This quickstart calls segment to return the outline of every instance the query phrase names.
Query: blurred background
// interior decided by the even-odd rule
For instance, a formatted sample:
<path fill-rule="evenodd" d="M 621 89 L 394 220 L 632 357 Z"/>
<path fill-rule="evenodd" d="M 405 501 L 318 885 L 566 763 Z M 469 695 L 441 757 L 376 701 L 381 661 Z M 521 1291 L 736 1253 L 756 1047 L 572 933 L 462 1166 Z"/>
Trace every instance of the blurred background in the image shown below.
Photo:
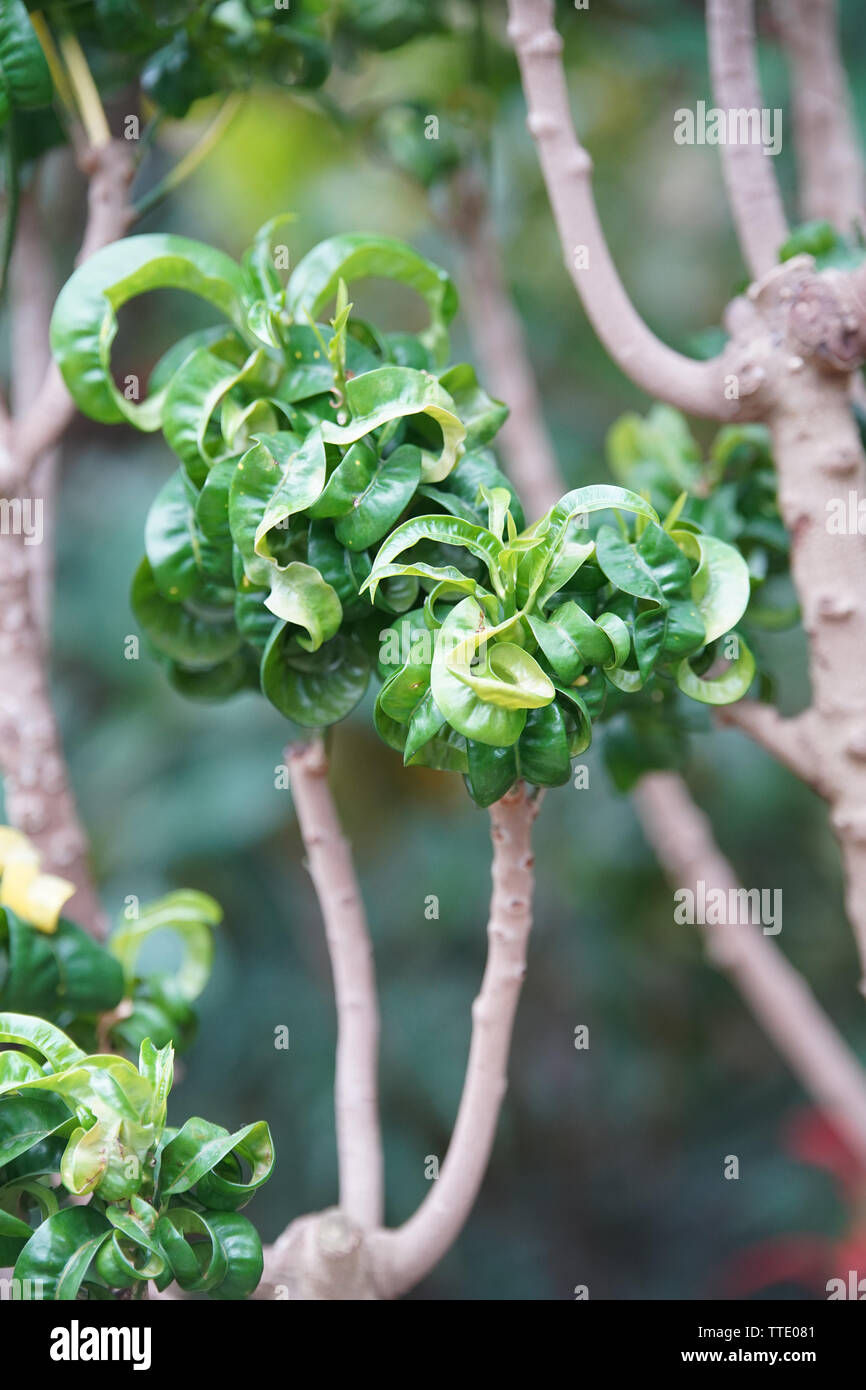
<path fill-rule="evenodd" d="M 843 1241 L 852 1221 L 831 1146 L 828 1165 L 803 1162 L 803 1096 L 729 984 L 705 963 L 695 928 L 674 925 L 672 895 L 642 838 L 629 800 L 613 790 L 597 746 L 586 755 L 590 787 L 549 792 L 537 825 L 537 919 L 513 1048 L 511 1085 L 483 1193 L 459 1245 L 412 1297 L 423 1299 L 569 1299 L 584 1284 L 592 1299 L 700 1299 L 741 1295 L 804 1298 L 810 1289 L 790 1272 L 815 1240 Z M 336 1194 L 332 1084 L 335 1019 L 323 934 L 287 792 L 273 786 L 288 726 L 262 699 L 247 695 L 224 706 L 192 705 L 174 693 L 149 653 L 125 660 L 125 638 L 136 631 L 127 600 L 149 502 L 174 465 L 162 441 L 79 420 L 66 440 L 60 516 L 54 678 L 67 749 L 106 904 L 115 915 L 129 893 L 146 900 L 175 885 L 205 888 L 225 907 L 215 967 L 173 1115 L 203 1114 L 229 1127 L 266 1117 L 277 1140 L 278 1168 L 249 1213 L 269 1240 L 295 1215 L 333 1204 Z M 361 229 L 404 237 L 459 277 L 460 247 L 449 233 L 442 198 L 380 156 L 338 115 L 376 101 L 408 99 L 440 119 L 440 139 L 449 138 L 449 112 L 481 99 L 492 116 L 489 181 L 492 211 L 567 484 L 605 480 L 604 433 L 620 412 L 648 405 L 599 349 L 567 278 L 526 125 L 515 65 L 504 46 L 478 54 L 468 6 L 466 34 L 430 36 L 331 73 L 323 100 L 274 90 L 254 93 L 206 164 L 140 229 L 184 232 L 239 256 L 262 221 L 284 210 L 298 214 L 288 236 L 294 262 L 324 236 Z M 333 780 L 367 901 L 377 958 L 383 1018 L 381 1082 L 390 1224 L 405 1219 L 424 1195 L 427 1156 L 444 1157 L 463 1078 L 472 1003 L 483 967 L 489 882 L 488 816 L 472 805 L 458 777 L 404 768 L 374 734 L 370 698 L 333 735 Z M 632 296 L 657 334 L 687 351 L 713 324 L 744 274 L 722 190 L 718 149 L 673 144 L 673 110 L 710 98 L 702 4 L 679 0 L 609 1 L 588 13 L 558 4 L 577 125 L 596 162 L 596 194 L 611 247 Z M 851 938 L 842 914 L 838 856 L 820 803 L 747 741 L 709 729 L 694 738 L 688 780 L 744 882 L 783 889 L 784 927 L 778 940 L 866 1062 L 866 1027 Z M 167 298 L 152 295 L 121 326 L 124 369 L 145 376 L 170 339 L 159 329 Z M 764 639 L 786 711 L 805 700 L 803 648 L 796 632 Z M 847 62 L 861 121 L 866 115 L 866 31 L 851 0 L 842 4 Z M 58 168 L 51 196 L 68 237 L 58 277 L 72 266 L 79 181 Z M 203 102 L 189 122 L 165 129 L 153 177 L 182 153 L 214 110 Z M 768 23 L 761 57 L 767 106 L 786 106 L 786 69 Z M 201 319 L 181 296 L 171 299 L 170 342 Z M 777 164 L 787 196 L 794 185 L 790 123 Z M 452 361 L 474 356 L 468 323 L 457 317 Z M 724 1179 L 726 1156 L 739 1157 L 739 1180 Z M 439 896 L 439 920 L 425 919 L 425 897 Z M 289 1051 L 274 1049 L 277 1026 L 290 1029 Z M 574 1047 L 577 1025 L 589 1026 L 589 1050 Z"/>

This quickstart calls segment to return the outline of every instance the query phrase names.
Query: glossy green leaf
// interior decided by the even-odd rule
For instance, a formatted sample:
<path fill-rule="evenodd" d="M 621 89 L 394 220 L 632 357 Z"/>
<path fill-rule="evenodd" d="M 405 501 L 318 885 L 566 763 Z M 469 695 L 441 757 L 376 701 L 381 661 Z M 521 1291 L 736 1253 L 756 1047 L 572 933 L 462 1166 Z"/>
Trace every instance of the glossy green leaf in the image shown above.
<path fill-rule="evenodd" d="M 90 1206 L 77 1206 L 60 1210 L 45 1221 L 35 1230 L 17 1259 L 13 1273 L 16 1280 L 40 1281 L 41 1297 L 48 1300 L 71 1301 L 76 1299 L 97 1251 L 110 1235 L 112 1228 L 106 1217 Z"/>
<path fill-rule="evenodd" d="M 549 703 L 555 697 L 553 684 L 532 656 L 514 642 L 495 641 L 481 646 L 476 661 L 472 648 L 476 644 L 462 645 L 446 659 L 448 670 L 485 702 L 507 709 L 533 709 Z"/>
<path fill-rule="evenodd" d="M 149 509 L 145 527 L 145 550 L 157 588 L 167 599 L 182 600 L 193 596 L 206 597 L 214 584 L 231 584 L 231 553 L 229 536 L 225 533 L 221 545 L 216 544 L 201 533 L 196 518 L 197 494 L 184 473 L 179 469 L 166 481 Z"/>
<path fill-rule="evenodd" d="M 287 288 L 287 306 L 296 319 L 309 315 L 313 320 L 335 295 L 340 279 L 348 285 L 359 279 L 371 277 L 395 280 L 410 287 L 424 298 L 430 314 L 430 328 L 420 337 L 433 350 L 438 360 L 444 361 L 448 346 L 447 326 L 457 310 L 457 296 L 452 283 L 445 271 L 427 261 L 405 243 L 396 239 L 358 234 L 341 234 L 321 243 L 305 256 L 292 273 Z"/>
<path fill-rule="evenodd" d="M 241 555 L 245 572 L 252 584 L 269 589 L 276 562 L 268 542 L 268 531 L 278 524 L 282 525 L 298 511 L 303 510 L 319 495 L 325 479 L 325 457 L 319 434 L 311 441 L 305 441 L 295 434 L 281 432 L 272 436 L 265 436 L 244 454 L 233 474 L 229 490 L 229 522 L 233 540 Z M 268 510 L 272 508 L 272 519 L 265 523 Z"/>
<path fill-rule="evenodd" d="M 369 680 L 371 662 L 363 643 L 354 632 L 340 632 L 314 652 L 303 651 L 294 640 L 294 629 L 285 624 L 275 627 L 262 658 L 261 675 L 263 693 L 285 717 L 304 727 L 322 728 L 345 718 L 363 697 Z"/>
<path fill-rule="evenodd" d="M 27 1222 L 0 1208 L 0 1257 L 5 1265 L 13 1264 L 33 1233 L 32 1228 Z"/>
<path fill-rule="evenodd" d="M 331 522 L 313 520 L 307 534 L 307 561 L 321 573 L 322 577 L 336 592 L 346 618 L 367 617 L 370 611 L 369 600 L 360 595 L 361 587 L 371 570 L 371 563 L 367 553 L 352 553 L 336 539 Z"/>
<path fill-rule="evenodd" d="M 236 1300 L 249 1297 L 257 1288 L 263 1274 L 263 1254 L 260 1240 L 254 1226 L 242 1214 L 232 1211 L 208 1212 L 208 1222 L 225 1255 L 227 1269 L 223 1280 L 210 1290 L 210 1296 L 216 1299 Z"/>
<path fill-rule="evenodd" d="M 56 1011 L 59 1002 L 60 982 L 60 969 L 53 943 L 48 934 L 37 931 L 8 907 L 4 912 L 8 946 L 8 974 L 0 996 L 3 1008 L 26 1014 L 50 1014 Z"/>
<path fill-rule="evenodd" d="M 160 652 L 187 667 L 194 669 L 212 666 L 228 659 L 237 651 L 241 640 L 235 626 L 232 610 L 198 603 L 190 599 L 184 602 L 168 600 L 158 589 L 149 561 L 145 558 L 141 563 L 134 578 L 131 593 L 131 603 L 134 614 L 143 632 Z"/>
<path fill-rule="evenodd" d="M 143 946 L 157 932 L 166 931 L 176 934 L 182 942 L 184 954 L 180 965 L 173 976 L 173 987 L 181 998 L 191 1001 L 198 997 L 209 979 L 213 956 L 213 929 L 222 921 L 222 909 L 211 896 L 194 890 L 176 890 L 155 901 L 140 908 L 137 918 L 130 921 L 124 919 L 109 939 L 109 949 L 122 966 L 127 992 L 131 993 L 135 982 L 138 957 Z"/>
<path fill-rule="evenodd" d="M 14 1088 L 14 1083 L 30 1080 L 42 1074 L 40 1065 L 26 1053 L 16 1050 L 7 1048 L 0 1052 L 0 1086 L 4 1089 Z"/>
<path fill-rule="evenodd" d="M 565 720 L 556 701 L 529 711 L 524 729 L 516 746 L 518 773 L 526 782 L 543 787 L 550 787 L 562 785 L 569 781 L 571 768 L 570 753 Z"/>
<path fill-rule="evenodd" d="M 181 1194 L 195 1187 L 198 1199 L 207 1209 L 234 1210 L 246 1203 L 271 1174 L 274 1162 L 273 1144 L 268 1126 L 263 1122 L 257 1122 L 231 1133 L 196 1116 L 188 1120 L 162 1151 L 160 1173 L 160 1192 L 163 1197 Z M 245 1162 L 250 1170 L 249 1179 L 243 1180 L 238 1160 Z"/>
<path fill-rule="evenodd" d="M 605 526 L 600 529 L 596 541 L 596 552 L 599 565 L 610 580 L 622 591 L 643 598 L 651 598 L 664 602 L 675 594 L 688 593 L 691 571 L 687 558 L 673 539 L 659 525 L 651 524 L 645 527 L 635 543 L 628 542 L 613 528 Z"/>
<path fill-rule="evenodd" d="M 421 476 L 425 482 L 437 482 L 447 477 L 458 458 L 467 431 L 456 413 L 453 400 L 432 375 L 409 368 L 389 365 L 349 379 L 346 386 L 346 401 L 351 420 L 340 426 L 324 420 L 322 427 L 323 437 L 328 442 L 344 446 L 351 444 L 392 421 L 415 416 L 428 416 L 441 429 L 442 447 L 438 453 L 422 450 Z"/>
<path fill-rule="evenodd" d="M 601 663 L 611 658 L 613 649 L 609 639 L 574 601 L 568 601 L 556 608 L 547 621 L 530 613 L 527 619 L 533 634 L 557 675 L 569 685 L 574 681 L 585 665 Z"/>
<path fill-rule="evenodd" d="M 486 444 L 501 428 L 509 414 L 508 406 L 491 398 L 479 384 L 474 368 L 470 364 L 462 363 L 450 368 L 439 376 L 440 383 L 453 399 L 457 413 L 466 427 L 466 448 L 470 449 Z"/>
<path fill-rule="evenodd" d="M 349 550 L 362 551 L 374 544 L 393 526 L 413 497 L 421 476 L 421 450 L 411 445 L 401 446 L 384 460 L 367 446 L 359 442 L 349 450 L 330 478 L 319 500 L 311 509 L 311 516 L 334 516 L 336 539 Z"/>
<path fill-rule="evenodd" d="M 748 566 L 742 555 L 732 546 L 712 536 L 682 532 L 675 532 L 676 541 L 685 553 L 699 563 L 691 581 L 691 592 L 705 628 L 705 640 L 707 644 L 723 636 L 737 625 L 748 606 L 750 595 L 750 583 Z"/>
<path fill-rule="evenodd" d="M 228 1259 L 221 1242 L 210 1221 L 209 1214 L 197 1212 L 187 1207 L 173 1207 L 158 1219 L 155 1230 L 156 1239 L 180 1288 L 190 1291 L 209 1291 L 222 1283 L 228 1272 Z"/>
<path fill-rule="evenodd" d="M 496 747 L 471 739 L 467 739 L 466 746 L 468 769 L 466 776 L 467 789 L 478 806 L 487 807 L 493 804 L 506 794 L 518 779 L 517 744 L 507 747 Z"/>
<path fill-rule="evenodd" d="M 53 96 L 53 83 L 44 55 L 33 28 L 25 4 L 20 0 L 4 0 L 0 9 L 0 127 L 5 123 L 14 110 L 30 110 L 50 106 Z"/>
<path fill-rule="evenodd" d="M 579 677 L 577 687 L 568 687 L 557 684 L 557 704 L 567 718 L 567 728 L 568 746 L 571 757 L 579 755 L 589 747 L 592 741 L 592 713 L 585 697 L 588 692 L 588 685 L 581 686 L 580 681 L 586 681 L 587 677 Z M 597 713 L 601 712 L 604 696 L 604 681 L 599 677 L 599 684 L 602 694 Z"/>
<path fill-rule="evenodd" d="M 277 367 L 258 349 L 240 366 L 217 355 L 210 349 L 202 347 L 193 352 L 178 369 L 167 386 L 162 410 L 161 421 L 166 441 L 178 456 L 195 485 L 202 486 L 211 465 L 235 450 L 234 441 L 221 438 L 215 445 L 207 438 L 212 417 L 231 391 L 241 383 L 255 383 L 265 395 L 277 382 Z"/>
<path fill-rule="evenodd" d="M 465 577 L 453 566 L 433 566 L 418 562 L 411 564 L 397 561 L 398 556 L 421 541 L 433 541 L 443 545 L 453 545 L 467 550 L 485 563 L 493 586 L 501 592 L 501 582 L 498 563 L 503 544 L 484 528 L 451 516 L 431 516 L 418 517 L 403 523 L 386 540 L 376 556 L 371 573 L 363 585 L 362 592 L 369 590 L 374 591 L 382 579 L 393 574 L 418 574 L 437 579 L 465 582 Z"/>
<path fill-rule="evenodd" d="M 411 764 L 417 755 L 441 732 L 446 723 L 444 716 L 437 706 L 428 686 L 420 701 L 414 707 L 407 723 L 406 738 L 403 751 L 404 761 L 407 765 Z"/>
<path fill-rule="evenodd" d="M 318 570 L 303 562 L 293 562 L 284 568 L 275 569 L 272 576 L 272 586 L 264 605 L 274 616 L 305 631 L 307 636 L 295 632 L 299 645 L 309 652 L 315 652 L 338 632 L 342 617 L 342 609 L 339 598 L 334 589 L 323 579 Z"/>
<path fill-rule="evenodd" d="M 220 251 L 188 238 L 159 234 L 134 236 L 111 244 L 91 256 L 76 269 L 56 300 L 51 326 L 51 347 L 71 395 L 81 410 L 92 418 L 109 423 L 127 420 L 143 430 L 154 430 L 160 427 L 166 387 L 139 404 L 127 399 L 114 383 L 111 366 L 111 348 L 117 329 L 116 311 L 133 297 L 154 289 L 176 288 L 188 291 L 217 307 L 237 328 L 244 330 L 243 277 L 239 266 Z"/>
<path fill-rule="evenodd" d="M 74 1122 L 68 1106 L 57 1096 L 35 1092 L 0 1095 L 0 1169 L 4 1169 L 9 1163 L 50 1137 L 71 1128 Z"/>
<path fill-rule="evenodd" d="M 743 640 L 737 636 L 738 649 L 736 657 L 721 675 L 711 678 L 702 678 L 695 674 L 686 658 L 682 661 L 676 672 L 676 682 L 680 690 L 691 698 L 701 703 L 718 706 L 736 702 L 747 692 L 755 674 L 755 663 L 753 655 Z"/>
<path fill-rule="evenodd" d="M 479 501 L 482 484 L 489 489 L 504 488 L 511 493 L 510 509 L 519 531 L 525 524 L 522 506 L 511 481 L 499 470 L 494 453 L 488 449 L 470 449 L 462 456 L 444 483 L 445 490 L 473 509 L 473 514 L 469 519 L 483 524 L 485 517 L 485 510 Z"/>
<path fill-rule="evenodd" d="M 48 940 L 57 962 L 59 978 L 57 1004 L 77 1014 L 103 1012 L 116 1007 L 122 996 L 123 980 L 120 968 L 106 949 L 73 923 L 61 918 L 55 932 Z"/>
<path fill-rule="evenodd" d="M 431 671 L 431 690 L 436 704 L 453 729 L 466 737 L 492 746 L 507 747 L 516 742 L 525 724 L 527 708 L 544 701 L 544 687 L 534 676 L 525 704 L 494 704 L 482 698 L 465 679 L 471 674 L 472 646 L 477 644 L 478 635 L 486 626 L 483 611 L 474 599 L 468 598 L 458 603 L 448 616 L 438 634 Z M 497 683 L 494 672 L 490 683 L 501 685 L 503 695 L 509 683 L 503 673 Z M 554 688 L 547 681 L 552 699 Z M 538 675 L 546 680 L 538 667 Z M 506 667 L 510 657 L 506 654 Z"/>
<path fill-rule="evenodd" d="M 13 1012 L 2 1012 L 0 1016 L 0 1044 L 15 1044 L 32 1049 L 44 1057 L 54 1071 L 72 1066 L 83 1060 L 86 1054 L 62 1031 L 44 1020 Z"/>
<path fill-rule="evenodd" d="M 592 552 L 589 542 L 581 542 L 578 537 L 584 518 L 595 512 L 609 510 L 629 512 L 658 524 L 659 519 L 654 509 L 642 498 L 629 490 L 608 485 L 593 485 L 569 491 L 531 530 L 542 539 L 542 544 L 525 558 L 531 577 L 528 583 L 529 597 L 538 596 L 538 601 L 542 602 L 563 587 Z"/>
<path fill-rule="evenodd" d="M 256 555 L 266 559 L 273 559 L 268 542 L 268 532 L 310 506 L 320 495 L 325 483 L 326 467 L 324 444 L 320 432 L 314 429 L 300 444 L 294 435 L 287 433 L 262 436 L 256 445 L 241 459 L 233 481 L 230 499 L 230 514 L 233 536 L 243 555 L 247 538 L 242 529 L 235 533 L 234 517 L 240 498 L 253 496 L 261 486 L 259 480 L 263 476 L 270 481 L 270 491 L 264 512 L 255 528 L 253 546 Z M 252 580 L 257 576 L 247 569 Z"/>

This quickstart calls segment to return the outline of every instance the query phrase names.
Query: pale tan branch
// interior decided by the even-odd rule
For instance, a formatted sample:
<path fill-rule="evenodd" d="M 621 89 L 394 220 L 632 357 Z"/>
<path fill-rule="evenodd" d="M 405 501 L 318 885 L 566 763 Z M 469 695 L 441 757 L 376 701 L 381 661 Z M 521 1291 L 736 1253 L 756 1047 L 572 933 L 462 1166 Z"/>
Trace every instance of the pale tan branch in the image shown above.
<path fill-rule="evenodd" d="M 801 213 L 805 219 L 827 219 L 845 234 L 862 224 L 866 202 L 866 184 L 862 154 L 853 118 L 846 74 L 839 50 L 837 0 L 773 0 L 773 11 L 790 65 Z"/>
<path fill-rule="evenodd" d="M 104 936 L 108 925 L 95 893 L 89 872 L 87 839 L 78 816 L 50 696 L 41 634 L 32 612 L 29 548 L 23 535 L 0 536 L 0 760 L 7 820 L 33 839 L 46 868 L 71 880 L 78 888 L 65 913 L 96 937 Z"/>
<path fill-rule="evenodd" d="M 21 199 L 10 286 L 11 370 L 11 404 L 14 416 L 19 417 L 31 403 L 37 394 L 50 359 L 49 329 L 54 293 L 51 256 L 38 197 L 38 181 Z M 47 650 L 52 604 L 57 477 L 59 458 L 58 449 L 50 449 L 36 464 L 29 490 L 38 501 L 43 519 L 41 543 L 29 547 L 30 583 L 34 614 Z"/>
<path fill-rule="evenodd" d="M 561 55 L 562 41 L 554 26 L 553 0 L 509 0 L 509 33 L 519 61 L 528 113 L 528 126 L 536 142 L 544 178 L 557 225 L 566 266 L 599 339 L 620 369 L 641 389 L 688 412 L 712 418 L 724 418 L 737 413 L 737 403 L 725 399 L 723 387 L 724 370 L 719 360 L 699 363 L 670 349 L 649 330 L 628 298 L 613 263 L 598 218 L 591 187 L 591 159 L 578 140 L 573 124 Z"/>
<path fill-rule="evenodd" d="M 377 1227 L 383 1219 L 383 1164 L 378 1102 L 378 1060 L 379 1016 L 372 945 L 349 846 L 342 834 L 328 784 L 328 763 L 321 739 L 288 746 L 286 756 L 295 807 L 311 875 L 322 912 L 333 973 L 338 1027 L 336 1058 L 335 1104 L 341 1208 L 348 1218 L 365 1228 Z"/>
<path fill-rule="evenodd" d="M 452 181 L 450 225 L 464 250 L 459 283 L 466 318 L 489 391 L 508 405 L 510 414 L 494 443 L 503 455 L 507 471 L 527 509 L 527 521 L 536 520 L 558 501 L 564 489 L 552 443 L 544 422 L 542 406 L 523 328 L 508 288 L 497 231 L 490 218 L 486 194 L 479 177 L 464 169 Z"/>
<path fill-rule="evenodd" d="M 78 263 L 125 234 L 130 224 L 129 186 L 134 173 L 134 165 L 130 144 L 125 141 L 115 141 L 95 149 L 88 150 L 81 163 L 88 176 L 88 215 Z M 74 416 L 75 408 L 57 367 L 52 358 L 48 363 L 40 388 L 29 406 L 13 424 L 13 449 L 18 473 L 26 478 L 40 457 L 58 441 Z"/>
<path fill-rule="evenodd" d="M 779 249 L 789 233 L 771 155 L 762 140 L 745 137 L 737 122 L 736 137 L 732 139 L 733 113 L 743 120 L 751 138 L 755 133 L 749 122 L 761 119 L 763 107 L 756 57 L 753 0 L 707 0 L 707 22 L 710 65 L 715 104 L 726 113 L 727 138 L 721 147 L 723 173 L 742 252 L 753 279 L 758 279 L 777 262 Z"/>
<path fill-rule="evenodd" d="M 452 1138 L 439 1176 L 415 1214 L 399 1229 L 375 1233 L 370 1242 L 379 1284 L 390 1298 L 417 1284 L 438 1262 L 456 1240 L 474 1204 L 488 1164 L 507 1083 L 507 1064 L 515 1014 L 526 967 L 526 955 L 532 919 L 533 868 L 531 829 L 539 802 L 521 784 L 490 808 L 493 847 L 492 890 L 488 928 L 488 957 L 481 988 L 472 1008 L 472 1037 L 463 1090 Z"/>
<path fill-rule="evenodd" d="M 861 1161 L 866 1165 L 866 1074 L 852 1050 L 823 1011 L 809 987 L 780 950 L 760 929 L 746 922 L 702 926 L 709 960 L 728 973 L 759 1023 L 813 1100 L 818 1104 Z M 694 803 L 681 779 L 669 773 L 653 773 L 643 778 L 633 798 L 645 834 L 673 887 L 694 890 L 698 881 L 703 881 L 707 890 L 720 889 L 728 899 L 743 891 L 733 870 L 715 844 L 708 821 Z"/>
<path fill-rule="evenodd" d="M 772 705 L 751 700 L 731 704 L 716 711 L 717 722 L 740 729 L 807 784 L 820 791 L 822 782 L 820 760 L 814 744 L 814 722 L 810 711 L 791 718 L 784 718 Z"/>

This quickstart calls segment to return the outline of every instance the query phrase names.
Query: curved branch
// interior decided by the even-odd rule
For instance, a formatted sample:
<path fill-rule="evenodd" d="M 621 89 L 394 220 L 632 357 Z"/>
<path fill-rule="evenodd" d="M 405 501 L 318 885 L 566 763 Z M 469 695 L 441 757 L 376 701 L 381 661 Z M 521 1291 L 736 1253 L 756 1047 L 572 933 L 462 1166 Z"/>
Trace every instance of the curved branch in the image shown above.
<path fill-rule="evenodd" d="M 338 1026 L 335 1086 L 335 1103 L 341 1208 L 348 1218 L 367 1228 L 378 1226 L 383 1218 L 383 1161 L 379 1122 L 377 1081 L 379 1022 L 373 952 L 360 893 L 348 843 L 343 837 L 328 785 L 328 762 L 320 738 L 307 743 L 289 745 L 285 754 L 295 806 L 311 874 L 323 916 L 333 974 Z"/>
<path fill-rule="evenodd" d="M 728 115 L 728 140 L 721 146 L 723 174 L 743 256 L 754 280 L 758 279 L 777 264 L 779 248 L 787 238 L 788 228 L 772 161 L 762 144 L 754 140 L 731 140 L 731 113 L 761 112 L 762 98 L 756 59 L 753 0 L 707 0 L 707 22 L 710 68 L 715 101 Z"/>
<path fill-rule="evenodd" d="M 526 967 L 526 955 L 532 920 L 533 866 L 530 837 L 540 801 L 521 784 L 490 808 L 493 849 L 491 902 L 488 926 L 488 957 L 481 988 L 472 1008 L 472 1035 L 464 1085 L 452 1138 L 439 1177 L 414 1215 L 397 1230 L 376 1232 L 369 1240 L 379 1283 L 388 1297 L 395 1297 L 415 1285 L 434 1267 L 459 1236 L 475 1201 L 491 1154 L 501 1105 L 507 1088 L 507 1063 L 515 1014 Z"/>
<path fill-rule="evenodd" d="M 736 413 L 736 403 L 724 400 L 723 371 L 719 361 L 697 362 L 666 347 L 645 325 L 626 294 L 609 253 L 595 207 L 591 185 L 592 161 L 578 140 L 573 126 L 561 56 L 562 40 L 553 25 L 553 0 L 509 0 L 509 35 L 517 52 L 528 111 L 528 126 L 538 146 L 540 162 L 559 233 L 565 263 L 599 339 L 618 366 L 641 390 L 691 413 L 716 419 Z"/>
<path fill-rule="evenodd" d="M 866 192 L 863 159 L 851 111 L 847 79 L 840 54 L 836 0 L 773 0 L 773 11 L 789 61 L 799 176 L 801 213 L 807 219 L 827 219 L 846 234 L 863 221 Z"/>
<path fill-rule="evenodd" d="M 807 984 L 772 941 L 747 923 L 703 926 L 707 953 L 712 963 L 727 972 L 759 1022 L 806 1089 L 861 1160 L 866 1164 L 866 1075 L 857 1058 L 821 1008 Z M 721 889 L 727 895 L 740 889 L 736 875 L 716 845 L 707 819 L 693 802 L 682 779 L 670 773 L 654 773 L 643 777 L 633 797 L 645 835 L 673 886 L 693 886 L 702 879 L 708 889 Z"/>

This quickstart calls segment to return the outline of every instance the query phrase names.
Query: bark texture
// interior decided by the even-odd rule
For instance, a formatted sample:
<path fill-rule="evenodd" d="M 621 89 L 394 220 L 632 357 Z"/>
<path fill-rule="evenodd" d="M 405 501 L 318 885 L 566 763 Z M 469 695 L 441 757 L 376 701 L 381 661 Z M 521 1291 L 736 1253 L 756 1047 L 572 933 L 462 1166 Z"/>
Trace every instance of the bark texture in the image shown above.
<path fill-rule="evenodd" d="M 465 1081 L 453 1134 L 441 1172 L 415 1214 L 398 1229 L 372 1228 L 354 1219 L 343 1206 L 297 1218 L 265 1253 L 265 1272 L 256 1299 L 345 1300 L 394 1299 L 418 1284 L 457 1239 L 470 1214 L 488 1164 L 507 1083 L 507 1065 L 514 1018 L 525 971 L 532 912 L 533 870 L 530 836 L 540 800 L 520 785 L 490 809 L 493 848 L 491 901 L 488 925 L 488 959 L 481 987 L 472 1009 L 472 1031 Z"/>
<path fill-rule="evenodd" d="M 0 462 L 0 485 L 9 504 L 41 504 L 44 530 L 40 545 L 27 545 L 24 534 L 0 534 L 0 755 L 7 820 L 30 836 L 42 855 L 44 867 L 74 881 L 77 890 L 68 907 L 69 914 L 95 936 L 104 936 L 108 926 L 90 875 L 87 838 L 78 814 L 51 699 L 46 640 L 50 617 L 53 523 L 56 506 L 56 447 L 75 410 L 48 349 L 50 301 L 46 288 L 52 283 L 50 259 L 43 237 L 34 193 L 24 200 L 20 238 L 13 263 L 12 366 L 12 419 L 6 422 L 3 458 Z M 89 182 L 88 219 L 79 260 L 122 235 L 129 225 L 128 190 L 133 168 L 128 144 L 118 142 L 86 155 Z"/>
<path fill-rule="evenodd" d="M 321 739 L 289 746 L 286 752 L 293 797 L 309 868 L 323 916 L 333 975 L 338 1027 L 336 1056 L 335 1105 L 341 1207 L 346 1219 L 366 1229 L 380 1225 L 383 1219 L 383 1162 L 378 1107 L 378 1061 L 379 1017 L 372 944 L 349 846 L 342 833 L 328 785 L 328 765 Z"/>
<path fill-rule="evenodd" d="M 398 1230 L 378 1232 L 371 1242 L 381 1284 L 392 1297 L 413 1287 L 433 1268 L 456 1240 L 475 1202 L 490 1157 L 500 1110 L 507 1088 L 507 1065 L 515 1013 L 526 969 L 528 942 L 532 921 L 533 865 L 531 830 L 539 803 L 521 784 L 490 809 L 493 848 L 491 904 L 487 930 L 489 955 L 480 991 L 472 1007 L 472 1035 L 463 1092 L 449 1148 L 439 1176 L 415 1214 Z"/>

